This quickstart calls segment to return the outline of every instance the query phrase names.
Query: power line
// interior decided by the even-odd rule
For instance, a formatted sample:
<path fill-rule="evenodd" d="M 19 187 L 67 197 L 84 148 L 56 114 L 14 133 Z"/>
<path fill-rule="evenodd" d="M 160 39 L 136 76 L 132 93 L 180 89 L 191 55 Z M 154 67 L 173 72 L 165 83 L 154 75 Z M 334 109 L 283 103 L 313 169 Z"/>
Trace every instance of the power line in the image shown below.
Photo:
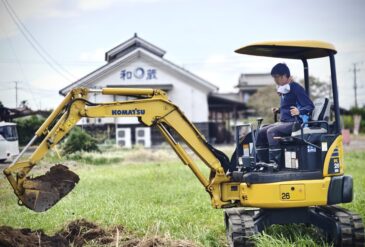
<path fill-rule="evenodd" d="M 65 69 L 46 51 L 40 44 L 26 27 L 21 21 L 14 10 L 11 6 L 7 0 L 2 0 L 3 4 L 5 7 L 9 15 L 18 28 L 19 30 L 25 38 L 41 58 L 56 72 L 65 79 L 69 81 L 73 81 L 68 76 L 74 77 L 72 74 Z"/>
<path fill-rule="evenodd" d="M 6 38 L 8 41 L 15 58 L 15 60 L 23 76 L 25 81 L 28 81 L 28 79 L 24 70 L 22 63 L 21 63 L 19 58 L 17 54 L 12 41 L 11 38 L 7 37 Z M 29 87 L 29 91 L 31 95 L 35 105 L 38 105 L 39 109 L 40 109 L 40 105 L 38 104 L 36 100 L 33 92 L 30 86 Z M 0 23 L 0 25 L 6 34 L 6 30 Z M 27 85 L 29 85 L 28 83 Z M 18 88 L 19 90 L 19 87 Z"/>

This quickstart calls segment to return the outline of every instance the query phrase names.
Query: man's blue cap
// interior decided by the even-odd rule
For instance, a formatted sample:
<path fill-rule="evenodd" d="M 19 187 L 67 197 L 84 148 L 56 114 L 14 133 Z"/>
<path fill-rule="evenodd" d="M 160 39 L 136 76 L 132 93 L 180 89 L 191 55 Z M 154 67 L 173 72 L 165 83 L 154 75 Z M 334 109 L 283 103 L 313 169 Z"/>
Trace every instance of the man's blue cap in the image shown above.
<path fill-rule="evenodd" d="M 288 67 L 285 63 L 279 63 L 277 64 L 272 68 L 271 73 L 272 76 L 277 75 L 281 75 L 279 76 L 286 75 L 288 77 L 290 77 L 290 71 Z"/>

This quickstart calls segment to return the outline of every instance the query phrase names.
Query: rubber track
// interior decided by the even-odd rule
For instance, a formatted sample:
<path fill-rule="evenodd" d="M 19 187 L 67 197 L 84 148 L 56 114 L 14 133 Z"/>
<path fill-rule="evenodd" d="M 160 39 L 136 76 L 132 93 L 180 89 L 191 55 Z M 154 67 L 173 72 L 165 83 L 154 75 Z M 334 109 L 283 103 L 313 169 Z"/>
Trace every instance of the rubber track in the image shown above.
<path fill-rule="evenodd" d="M 242 208 L 233 208 L 225 211 L 227 215 L 232 224 L 233 239 L 232 240 L 234 243 L 233 247 L 244 246 L 255 246 L 254 240 L 249 237 L 251 237 L 258 232 L 255 229 L 255 227 L 252 216 L 251 216 Z"/>
<path fill-rule="evenodd" d="M 361 217 L 357 214 L 345 209 L 338 206 L 325 206 L 320 208 L 324 209 L 329 216 L 334 218 L 339 226 L 341 232 L 339 237 L 339 241 L 335 241 L 335 246 L 348 247 L 365 247 L 364 226 Z"/>

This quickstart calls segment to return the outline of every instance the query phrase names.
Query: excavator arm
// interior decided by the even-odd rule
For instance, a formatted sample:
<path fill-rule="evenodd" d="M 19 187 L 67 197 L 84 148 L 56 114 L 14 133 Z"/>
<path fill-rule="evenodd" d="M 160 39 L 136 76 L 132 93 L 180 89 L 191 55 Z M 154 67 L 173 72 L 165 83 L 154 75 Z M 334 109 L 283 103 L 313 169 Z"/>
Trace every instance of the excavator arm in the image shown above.
<path fill-rule="evenodd" d="M 19 204 L 38 212 L 46 211 L 72 190 L 79 179 L 77 175 L 62 165 L 57 165 L 53 167 L 44 175 L 34 178 L 26 176 L 43 156 L 58 143 L 77 123 L 83 117 L 93 118 L 112 117 L 137 117 L 141 123 L 147 126 L 156 126 L 185 165 L 189 166 L 192 171 L 211 196 L 213 207 L 220 208 L 229 205 L 231 201 L 222 201 L 222 184 L 231 181 L 225 173 L 220 161 L 216 156 L 203 136 L 199 131 L 185 116 L 181 110 L 168 99 L 164 91 L 152 89 L 120 88 L 88 89 L 84 88 L 76 88 L 69 92 L 61 103 L 51 114 L 37 131 L 32 139 L 10 166 L 3 171 L 19 199 Z M 211 170 L 211 174 L 208 179 L 202 172 L 180 143 L 176 141 L 170 131 L 172 129 Z M 137 99 L 105 103 L 92 103 L 87 100 L 89 95 L 99 93 L 106 95 L 117 95 L 132 96 Z M 26 150 L 37 138 L 43 138 L 39 145 L 29 158 L 23 161 L 19 161 Z"/>

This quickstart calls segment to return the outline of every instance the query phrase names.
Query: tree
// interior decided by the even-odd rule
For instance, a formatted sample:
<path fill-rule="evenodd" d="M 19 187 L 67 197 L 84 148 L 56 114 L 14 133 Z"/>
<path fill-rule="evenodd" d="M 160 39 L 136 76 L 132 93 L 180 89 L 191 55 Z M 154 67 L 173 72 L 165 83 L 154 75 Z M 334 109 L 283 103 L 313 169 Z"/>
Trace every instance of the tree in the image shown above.
<path fill-rule="evenodd" d="M 280 98 L 277 93 L 276 91 L 276 87 L 273 85 L 271 85 L 258 89 L 258 91 L 249 98 L 248 102 L 248 106 L 251 107 L 256 110 L 257 114 L 261 117 L 263 117 L 265 122 L 268 123 L 273 122 L 273 115 L 272 108 L 275 107 L 279 107 L 280 103 Z"/>
<path fill-rule="evenodd" d="M 319 98 L 331 98 L 331 86 L 328 82 L 322 81 L 318 78 L 313 76 L 309 76 L 310 94 L 310 96 L 313 101 Z M 304 79 L 300 80 L 300 83 L 304 86 Z"/>

